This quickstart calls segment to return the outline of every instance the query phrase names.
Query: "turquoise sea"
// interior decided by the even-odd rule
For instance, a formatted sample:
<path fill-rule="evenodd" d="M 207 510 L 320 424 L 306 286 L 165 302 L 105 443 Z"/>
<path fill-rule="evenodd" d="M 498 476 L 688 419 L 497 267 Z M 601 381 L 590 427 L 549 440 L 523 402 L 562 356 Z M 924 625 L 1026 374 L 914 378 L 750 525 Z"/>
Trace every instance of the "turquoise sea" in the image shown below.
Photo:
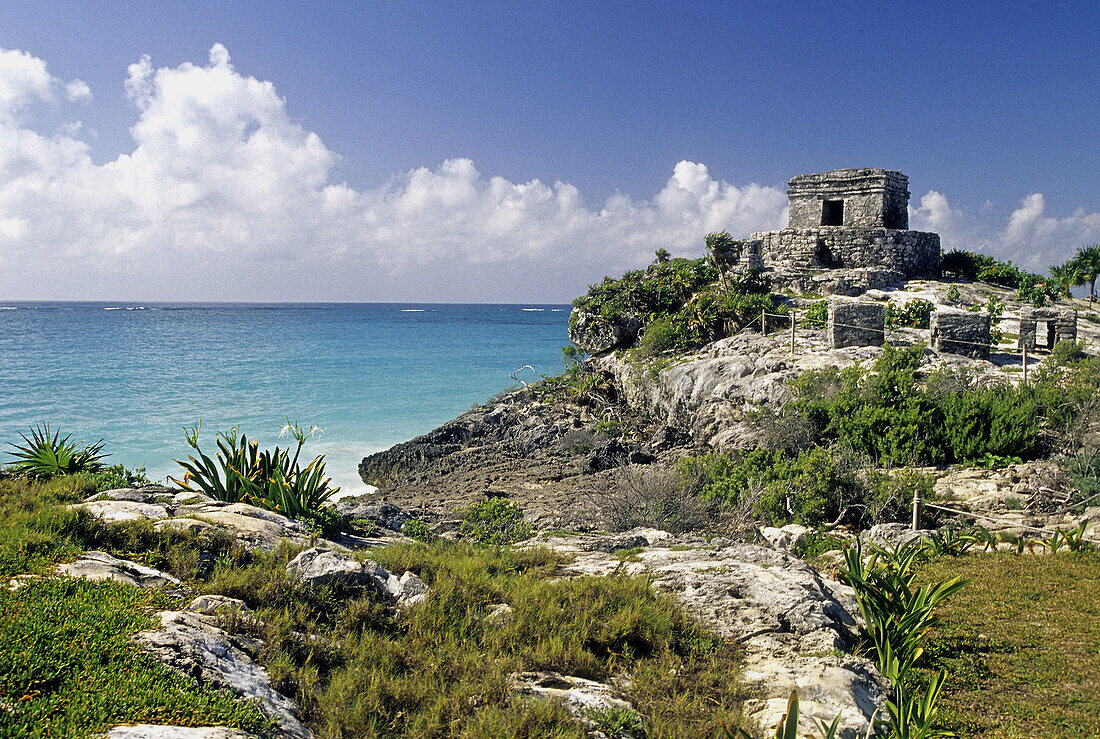
<path fill-rule="evenodd" d="M 316 424 L 324 433 L 306 444 L 305 453 L 326 455 L 328 474 L 348 492 L 365 489 L 356 472 L 361 457 L 425 432 L 514 384 L 511 374 L 524 365 L 534 367 L 517 375 L 525 381 L 562 370 L 561 346 L 567 343 L 568 305 L 54 303 L 0 302 L 0 462 L 7 464 L 9 444 L 36 424 L 47 423 L 84 442 L 105 439 L 110 462 L 145 467 L 153 480 L 179 473 L 173 459 L 188 454 L 183 429 L 202 421 L 204 448 L 214 449 L 214 432 L 236 425 L 265 446 L 293 443 L 277 438 L 287 416 L 301 424 Z"/>

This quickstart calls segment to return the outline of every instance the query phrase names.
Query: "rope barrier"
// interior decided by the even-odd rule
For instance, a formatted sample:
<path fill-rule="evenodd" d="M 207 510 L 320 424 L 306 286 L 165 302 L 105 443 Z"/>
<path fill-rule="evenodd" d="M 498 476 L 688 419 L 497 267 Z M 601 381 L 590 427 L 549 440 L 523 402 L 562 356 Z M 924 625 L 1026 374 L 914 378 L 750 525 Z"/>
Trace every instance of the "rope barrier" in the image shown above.
<path fill-rule="evenodd" d="M 973 518 L 985 520 L 1015 528 L 1019 528 L 1050 535 L 1057 533 L 1057 531 L 1018 523 L 971 512 L 962 511 L 931 503 L 923 503 L 924 507 L 933 508 L 943 511 Z M 1100 544 L 1100 540 L 1086 538 L 1082 537 L 1082 541 L 1087 541 L 1091 543 Z"/>

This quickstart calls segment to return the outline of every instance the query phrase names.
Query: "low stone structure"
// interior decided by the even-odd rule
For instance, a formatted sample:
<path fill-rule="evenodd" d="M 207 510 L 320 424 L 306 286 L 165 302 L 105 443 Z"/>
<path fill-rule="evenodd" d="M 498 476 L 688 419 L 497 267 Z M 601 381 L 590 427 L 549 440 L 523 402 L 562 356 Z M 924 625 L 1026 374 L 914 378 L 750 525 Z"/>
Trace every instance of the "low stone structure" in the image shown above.
<path fill-rule="evenodd" d="M 908 229 L 908 206 L 909 194 L 907 177 L 900 172 L 881 169 L 843 169 L 797 176 L 788 182 L 789 214 L 789 228 L 794 229 L 811 229 L 820 226 L 836 226 L 899 229 Z"/>
<path fill-rule="evenodd" d="M 829 307 L 827 331 L 832 349 L 854 346 L 881 346 L 885 340 L 885 325 L 886 305 L 878 303 L 841 302 L 832 302 Z"/>
<path fill-rule="evenodd" d="M 932 348 L 939 353 L 948 353 L 977 358 L 988 359 L 990 354 L 991 332 L 991 322 L 989 314 L 951 311 L 937 311 L 932 314 L 930 323 Z"/>
<path fill-rule="evenodd" d="M 1068 309 L 1040 308 L 1023 308 L 1020 312 L 1020 323 L 1018 349 L 1033 352 L 1040 348 L 1037 341 L 1039 323 L 1046 323 L 1045 346 L 1041 347 L 1051 351 L 1060 341 L 1077 341 L 1077 311 Z"/>

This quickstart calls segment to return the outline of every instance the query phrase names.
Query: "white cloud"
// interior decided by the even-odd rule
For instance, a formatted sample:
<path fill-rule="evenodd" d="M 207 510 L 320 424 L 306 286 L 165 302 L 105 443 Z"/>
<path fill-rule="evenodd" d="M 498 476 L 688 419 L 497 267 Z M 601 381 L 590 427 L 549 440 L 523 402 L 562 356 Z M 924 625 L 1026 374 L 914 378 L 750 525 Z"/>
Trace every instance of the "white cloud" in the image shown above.
<path fill-rule="evenodd" d="M 922 196 L 919 208 L 909 208 L 912 228 L 939 232 L 943 249 L 966 249 L 990 254 L 1003 259 L 1010 259 L 1031 270 L 1045 272 L 1050 265 L 1063 262 L 1071 256 L 1077 247 L 1100 241 L 1100 213 L 1089 213 L 1081 208 L 1063 219 L 1047 215 L 1045 197 L 1040 193 L 1033 193 L 1025 197 L 1003 224 L 990 220 L 991 203 L 986 202 L 977 214 L 969 214 L 951 207 L 945 195 L 933 190 Z"/>
<path fill-rule="evenodd" d="M 59 96 L 85 101 L 90 93 L 77 79 L 66 85 L 49 75 L 44 62 L 19 51 L 0 51 L 0 295 L 9 298 L 456 300 L 563 300 L 604 275 L 647 263 L 659 247 L 687 257 L 702 254 L 702 234 L 723 229 L 740 236 L 786 224 L 786 196 L 780 189 L 752 184 L 739 187 L 715 178 L 703 163 L 676 163 L 664 188 L 647 200 L 617 194 L 601 204 L 588 204 L 576 187 L 566 182 L 514 181 L 481 173 L 470 159 L 451 158 L 436 167 L 415 167 L 378 187 L 359 190 L 329 179 L 338 158 L 316 135 L 291 119 L 273 84 L 237 72 L 224 45 L 212 46 L 207 64 L 156 68 L 148 55 L 128 66 L 125 89 L 136 109 L 132 152 L 96 165 L 76 123 L 44 136 L 27 121 L 36 102 L 63 106 Z M 1077 214 L 1065 220 L 1048 217 L 1042 201 L 1027 201 L 999 241 L 974 226 L 972 217 L 952 208 L 943 194 L 931 191 L 912 212 L 913 223 L 943 233 L 945 246 L 973 247 L 976 240 L 991 239 L 1000 250 L 1020 240 L 1073 237 L 1096 230 L 1096 215 Z"/>
<path fill-rule="evenodd" d="M 784 224 L 786 199 L 780 190 L 754 185 L 739 188 L 713 178 L 703 164 L 677 163 L 665 188 L 649 201 L 615 195 L 601 207 L 588 206 L 575 186 L 562 182 L 514 182 L 482 174 L 468 158 L 449 159 L 436 168 L 417 167 L 374 189 L 358 190 L 328 181 L 337 157 L 317 136 L 290 119 L 274 85 L 236 72 L 223 45 L 212 46 L 208 64 L 157 69 L 147 55 L 129 66 L 125 89 L 139 112 L 131 131 L 135 150 L 103 165 L 93 164 L 88 146 L 74 137 L 76 125 L 47 138 L 9 116 L 0 120 L 0 248 L 8 267 L 0 278 L 0 292 L 36 297 L 26 286 L 41 264 L 53 264 L 52 297 L 101 297 L 163 290 L 163 298 L 325 298 L 520 299 L 533 292 L 545 299 L 567 298 L 586 281 L 648 261 L 656 248 L 700 255 L 702 233 L 723 229 L 743 234 Z M 45 63 L 21 52 L 2 52 L 0 111 L 16 112 L 35 100 L 55 102 L 60 82 L 47 74 Z M 87 86 L 75 80 L 65 87 L 69 99 L 87 99 Z"/>
<path fill-rule="evenodd" d="M 75 79 L 65 85 L 65 91 L 66 99 L 72 102 L 86 102 L 91 100 L 92 94 L 89 86 L 83 80 Z"/>

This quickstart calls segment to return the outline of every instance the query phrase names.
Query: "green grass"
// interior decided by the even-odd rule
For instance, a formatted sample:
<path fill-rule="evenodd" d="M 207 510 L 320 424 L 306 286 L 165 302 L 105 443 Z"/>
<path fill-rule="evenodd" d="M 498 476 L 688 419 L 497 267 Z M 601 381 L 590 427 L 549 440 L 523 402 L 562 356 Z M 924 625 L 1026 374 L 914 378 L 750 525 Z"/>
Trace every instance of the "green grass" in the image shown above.
<path fill-rule="evenodd" d="M 1007 553 L 974 554 L 958 558 L 937 559 L 922 568 L 922 581 L 961 575 L 973 582 L 939 608 L 942 624 L 927 640 L 926 669 L 946 669 L 950 675 L 941 702 L 941 723 L 961 736 L 1009 738 L 1040 737 L 1100 737 L 1100 600 L 1100 552 L 1062 553 L 1051 556 L 1019 556 Z"/>
<path fill-rule="evenodd" d="M 59 579 L 34 581 L 13 593 L 0 588 L 0 736 L 85 737 L 123 723 L 164 723 L 184 726 L 223 725 L 255 732 L 269 725 L 256 707 L 235 701 L 229 694 L 200 689 L 194 681 L 169 669 L 128 643 L 131 635 L 154 626 L 148 608 L 165 602 L 138 588 L 111 583 Z"/>
<path fill-rule="evenodd" d="M 518 550 L 444 541 L 398 545 L 365 553 L 396 573 L 413 570 L 432 587 L 428 601 L 403 613 L 388 610 L 371 598 L 329 588 L 305 588 L 290 581 L 284 567 L 301 547 L 251 552 L 222 537 L 155 531 L 148 521 L 107 526 L 65 507 L 89 493 L 85 483 L 62 478 L 45 484 L 0 479 L 0 576 L 42 573 L 88 549 L 99 549 L 169 571 L 195 592 L 219 593 L 243 599 L 254 609 L 255 621 L 226 617 L 225 628 L 263 639 L 259 662 L 269 670 L 275 686 L 299 702 L 303 718 L 321 737 L 420 736 L 584 737 L 588 729 L 555 704 L 516 697 L 507 685 L 510 672 L 545 669 L 605 681 L 624 673 L 632 679 L 627 693 L 650 737 L 708 736 L 739 723 L 738 649 L 699 627 L 668 597 L 654 593 L 644 578 L 556 578 L 563 557 L 546 549 Z M 18 705 L 14 720 L 0 708 L 0 737 L 9 735 L 5 721 L 20 720 L 18 736 L 81 736 L 125 722 L 218 723 L 256 728 L 257 714 L 156 665 L 127 643 L 134 632 L 151 627 L 150 611 L 180 605 L 133 587 L 48 580 L 12 593 L 0 590 L 0 706 Z M 217 563 L 210 581 L 196 580 L 199 548 L 216 551 Z M 497 603 L 509 603 L 514 611 L 505 624 L 485 624 L 484 615 Z"/>

